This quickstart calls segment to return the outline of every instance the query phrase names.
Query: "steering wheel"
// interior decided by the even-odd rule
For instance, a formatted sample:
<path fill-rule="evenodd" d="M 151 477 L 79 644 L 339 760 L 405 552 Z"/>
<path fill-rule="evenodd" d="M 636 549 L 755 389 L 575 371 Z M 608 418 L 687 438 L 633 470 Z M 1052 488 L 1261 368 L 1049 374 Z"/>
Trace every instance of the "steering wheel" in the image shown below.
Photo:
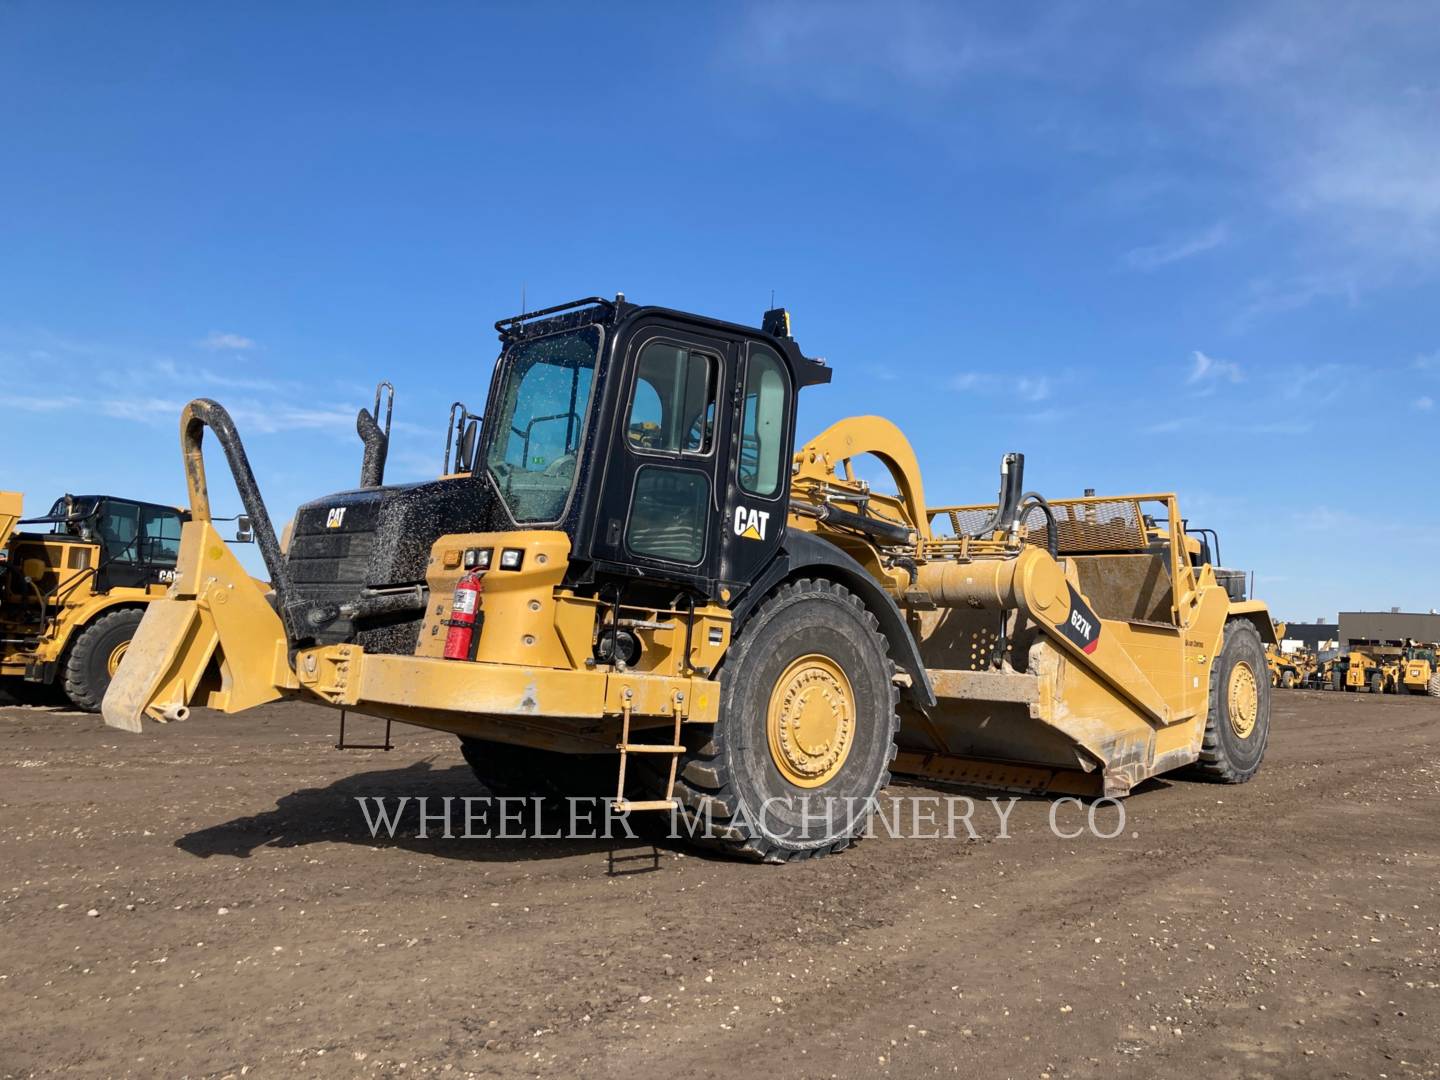
<path fill-rule="evenodd" d="M 543 475 L 547 477 L 556 478 L 569 474 L 573 475 L 577 455 L 566 453 L 552 462 L 543 470 Z"/>

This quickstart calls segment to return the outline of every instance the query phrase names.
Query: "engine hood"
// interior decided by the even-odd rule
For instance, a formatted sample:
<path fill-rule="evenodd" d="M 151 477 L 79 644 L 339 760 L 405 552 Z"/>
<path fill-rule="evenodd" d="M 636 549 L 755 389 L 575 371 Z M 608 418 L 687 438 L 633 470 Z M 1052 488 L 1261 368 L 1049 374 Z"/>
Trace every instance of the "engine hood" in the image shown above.
<path fill-rule="evenodd" d="M 322 584 L 376 587 L 424 583 L 430 548 L 441 535 L 460 532 L 505 530 L 510 527 L 500 501 L 485 478 L 465 476 L 433 481 L 344 491 L 303 504 L 296 514 L 286 558 L 292 579 L 297 585 Z"/>

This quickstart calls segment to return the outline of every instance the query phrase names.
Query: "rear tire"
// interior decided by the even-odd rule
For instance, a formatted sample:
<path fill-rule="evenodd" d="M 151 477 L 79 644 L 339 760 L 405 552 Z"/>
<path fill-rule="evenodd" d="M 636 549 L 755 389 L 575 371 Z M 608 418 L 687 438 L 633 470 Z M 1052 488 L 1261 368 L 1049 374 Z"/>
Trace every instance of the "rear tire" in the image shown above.
<path fill-rule="evenodd" d="M 143 617 L 143 610 L 128 608 L 105 613 L 81 630 L 70 648 L 64 669 L 64 690 L 71 703 L 82 712 L 98 712 L 111 680 Z"/>
<path fill-rule="evenodd" d="M 1193 774 L 1212 781 L 1235 784 L 1248 782 L 1259 770 L 1268 742 L 1270 711 L 1270 685 L 1260 673 L 1265 669 L 1264 650 L 1258 633 L 1249 621 L 1236 619 L 1227 622 L 1221 648 L 1212 667 L 1209 691 L 1209 712 L 1199 759 L 1193 767 Z"/>
<path fill-rule="evenodd" d="M 1281 673 L 1280 680 L 1280 687 L 1287 689 L 1294 689 L 1296 682 L 1295 673 L 1287 669 Z"/>
<path fill-rule="evenodd" d="M 830 581 L 802 579 L 783 586 L 755 612 L 723 663 L 719 716 L 707 741 L 684 757 L 675 789 L 687 829 L 699 842 L 741 857 L 779 863 L 843 850 L 866 830 L 877 793 L 890 783 L 889 766 L 896 753 L 898 692 L 893 681 L 894 669 L 874 615 L 846 588 Z"/>
<path fill-rule="evenodd" d="M 1369 690 L 1371 694 L 1379 694 L 1383 693 L 1384 685 L 1384 678 L 1378 673 L 1373 673 L 1370 678 L 1369 683 Z"/>

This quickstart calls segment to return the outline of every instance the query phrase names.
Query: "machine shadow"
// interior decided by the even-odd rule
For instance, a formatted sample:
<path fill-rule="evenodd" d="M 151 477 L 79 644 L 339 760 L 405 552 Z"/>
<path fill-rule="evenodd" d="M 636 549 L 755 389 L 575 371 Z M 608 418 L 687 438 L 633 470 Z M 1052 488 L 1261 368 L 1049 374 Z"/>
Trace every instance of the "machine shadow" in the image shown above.
<path fill-rule="evenodd" d="M 604 811 L 598 800 L 593 811 L 581 811 L 579 835 L 569 836 L 569 810 L 561 806 L 514 802 L 508 821 L 501 826 L 498 803 L 489 801 L 467 766 L 436 767 L 426 760 L 399 768 L 375 770 L 344 777 L 326 786 L 301 789 L 279 798 L 274 809 L 197 829 L 178 838 L 173 846 L 197 857 L 227 856 L 246 859 L 261 847 L 288 848 L 320 843 L 343 843 L 375 848 L 395 848 L 441 858 L 485 862 L 523 862 L 591 855 L 604 856 L 610 877 L 659 871 L 661 851 L 674 850 L 703 860 L 728 858 L 722 854 L 686 845 L 683 838 L 670 836 L 664 815 L 629 817 L 633 837 L 617 824 L 612 835 L 589 835 L 604 828 Z M 898 778 L 888 794 L 900 797 L 942 794 L 1008 800 L 1012 795 L 990 789 Z M 1130 798 L 1168 789 L 1171 783 L 1153 777 L 1134 788 Z M 1020 802 L 1051 802 L 1062 795 L 1014 795 Z M 467 823 L 465 799 L 472 800 L 473 815 Z M 422 804 L 427 814 L 423 836 L 420 818 Z M 383 804 L 387 816 L 382 820 L 376 809 Z"/>
<path fill-rule="evenodd" d="M 323 787 L 301 789 L 279 798 L 273 810 L 236 818 L 187 833 L 176 840 L 174 846 L 196 857 L 227 856 L 245 859 L 261 847 L 290 848 L 319 843 L 344 843 L 376 848 L 396 848 L 442 858 L 488 862 L 549 860 L 584 855 L 606 855 L 612 868 L 627 853 L 680 846 L 631 818 L 632 839 L 617 824 L 614 837 L 564 837 L 569 817 L 565 808 L 542 807 L 537 820 L 534 804 L 514 802 L 507 824 L 500 826 L 498 804 L 489 801 L 467 766 L 439 767 L 422 760 L 401 768 L 370 771 L 348 776 Z M 604 825 L 604 810 L 598 807 L 592 816 L 596 832 Z M 426 800 L 425 836 L 419 835 L 421 798 Z M 394 826 L 393 833 L 376 811 L 381 804 Z M 467 827 L 465 799 L 469 798 L 473 813 Z M 658 850 L 652 855 L 658 869 Z"/>

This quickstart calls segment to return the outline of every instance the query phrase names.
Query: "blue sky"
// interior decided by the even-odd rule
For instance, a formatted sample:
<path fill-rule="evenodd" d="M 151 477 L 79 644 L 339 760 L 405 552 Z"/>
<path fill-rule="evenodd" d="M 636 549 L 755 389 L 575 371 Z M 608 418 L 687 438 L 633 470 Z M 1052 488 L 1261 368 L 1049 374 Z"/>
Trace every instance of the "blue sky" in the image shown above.
<path fill-rule="evenodd" d="M 896 418 L 916 442 L 932 503 L 992 498 L 1001 453 L 1025 451 L 1029 485 L 1051 496 L 1177 489 L 1191 520 L 1220 529 L 1226 563 L 1251 569 L 1279 617 L 1312 619 L 1349 608 L 1440 608 L 1440 302 L 1440 22 L 1429 3 L 731 5 L 508 6 L 422 4 L 91 5 L 0 0 L 0 461 L 0 486 L 23 490 L 36 509 L 64 490 L 111 490 L 169 502 L 184 498 L 175 424 L 183 401 L 206 394 L 232 407 L 277 520 L 303 500 L 354 484 L 361 453 L 352 418 L 382 376 L 398 386 L 391 479 L 421 478 L 439 470 L 449 401 L 481 402 L 496 349 L 492 321 L 519 309 L 601 292 L 755 323 L 772 295 L 792 310 L 801 346 L 835 366 L 833 386 L 805 392 L 802 435 L 855 411 Z"/>

